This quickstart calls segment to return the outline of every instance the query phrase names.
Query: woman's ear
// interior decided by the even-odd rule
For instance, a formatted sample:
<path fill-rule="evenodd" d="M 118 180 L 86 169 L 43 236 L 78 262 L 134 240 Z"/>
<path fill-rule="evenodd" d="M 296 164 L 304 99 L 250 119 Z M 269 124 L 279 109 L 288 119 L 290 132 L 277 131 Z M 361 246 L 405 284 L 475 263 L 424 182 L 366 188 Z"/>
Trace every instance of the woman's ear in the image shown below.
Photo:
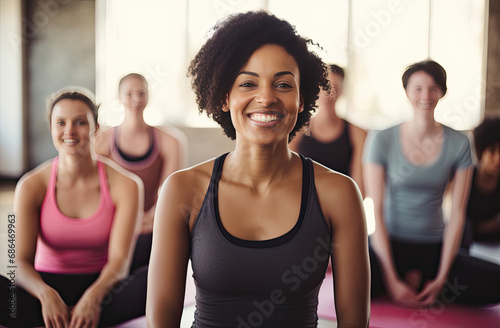
<path fill-rule="evenodd" d="M 229 95 L 226 95 L 226 98 L 224 103 L 222 107 L 222 111 L 227 112 L 231 111 L 230 110 L 230 109 L 227 104 L 228 104 L 229 100 Z"/>
<path fill-rule="evenodd" d="M 94 136 L 96 136 L 100 127 L 100 126 L 99 122 L 96 126 L 95 133 L 94 131 Z"/>
<path fill-rule="evenodd" d="M 300 95 L 299 106 L 299 111 L 298 111 L 299 113 L 303 111 L 304 109 L 304 100 L 302 95 Z"/>

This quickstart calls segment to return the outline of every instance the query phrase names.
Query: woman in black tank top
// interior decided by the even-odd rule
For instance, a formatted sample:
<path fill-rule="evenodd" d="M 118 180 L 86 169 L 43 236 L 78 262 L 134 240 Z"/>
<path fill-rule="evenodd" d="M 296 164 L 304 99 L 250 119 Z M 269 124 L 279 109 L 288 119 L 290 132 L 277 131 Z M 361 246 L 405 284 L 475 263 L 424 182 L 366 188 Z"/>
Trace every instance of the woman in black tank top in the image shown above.
<path fill-rule="evenodd" d="M 334 64 L 328 65 L 329 73 L 329 78 L 332 88 L 329 92 L 320 92 L 318 102 L 318 113 L 311 120 L 309 127 L 301 130 L 290 144 L 290 149 L 300 153 L 326 166 L 331 169 L 349 176 L 356 182 L 362 194 L 364 194 L 364 189 L 362 173 L 362 165 L 361 160 L 364 142 L 366 137 L 366 131 L 348 122 L 337 115 L 336 108 L 337 99 L 342 95 L 344 76 L 344 70 L 340 67 Z"/>
<path fill-rule="evenodd" d="M 194 327 L 317 327 L 318 292 L 331 257 L 335 271 L 336 310 L 339 326 L 367 327 L 369 318 L 369 280 L 368 251 L 364 215 L 360 194 L 352 180 L 288 150 L 288 142 L 309 119 L 320 87 L 327 91 L 329 85 L 324 73 L 326 69 L 320 58 L 307 49 L 311 41 L 300 37 L 289 23 L 261 11 L 234 15 L 216 26 L 212 35 L 191 63 L 189 69 L 199 108 L 220 124 L 228 137 L 236 140 L 235 150 L 218 158 L 172 174 L 163 186 L 158 200 L 148 283 L 147 319 L 149 327 L 179 327 L 182 311 L 188 259 L 191 259 L 197 295 Z"/>

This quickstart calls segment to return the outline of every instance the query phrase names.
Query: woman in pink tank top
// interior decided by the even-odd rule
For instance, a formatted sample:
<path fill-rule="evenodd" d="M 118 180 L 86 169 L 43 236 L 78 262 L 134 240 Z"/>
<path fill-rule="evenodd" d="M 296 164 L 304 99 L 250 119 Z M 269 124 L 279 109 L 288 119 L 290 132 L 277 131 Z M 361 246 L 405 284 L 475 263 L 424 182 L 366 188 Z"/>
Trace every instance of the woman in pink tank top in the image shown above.
<path fill-rule="evenodd" d="M 166 127 L 152 127 L 145 122 L 143 115 L 149 99 L 148 84 L 144 76 L 136 73 L 130 73 L 122 78 L 119 83 L 119 99 L 124 108 L 124 120 L 121 125 L 108 129 L 104 128 L 96 137 L 96 153 L 109 158 L 125 169 L 137 175 L 142 179 L 144 186 L 144 211 L 141 221 L 141 233 L 138 239 L 132 262 L 132 269 L 148 264 L 151 247 L 153 221 L 159 189 L 166 178 L 172 173 L 182 168 L 183 164 L 183 145 L 185 137 L 180 131 L 170 126 Z"/>
<path fill-rule="evenodd" d="M 93 139 L 98 128 L 97 119 L 97 107 L 90 98 L 81 92 L 64 91 L 54 96 L 49 107 L 49 119 L 53 143 L 58 152 L 58 157 L 39 166 L 22 177 L 16 188 L 14 205 L 17 221 L 17 239 L 16 260 L 17 270 L 16 303 L 17 311 L 15 316 L 6 318 L 0 314 L 0 324 L 10 327 L 33 326 L 60 327 L 93 327 L 114 325 L 144 314 L 147 269 L 135 274 L 132 279 L 128 277 L 126 283 L 120 283 L 127 275 L 133 246 L 135 227 L 139 216 L 141 194 L 138 184 L 132 179 L 101 162 L 93 159 Z M 118 313 L 118 308 L 127 309 L 126 313 Z M 121 284 L 123 288 L 119 292 L 115 292 Z M 0 283 L 3 287 L 5 278 Z"/>

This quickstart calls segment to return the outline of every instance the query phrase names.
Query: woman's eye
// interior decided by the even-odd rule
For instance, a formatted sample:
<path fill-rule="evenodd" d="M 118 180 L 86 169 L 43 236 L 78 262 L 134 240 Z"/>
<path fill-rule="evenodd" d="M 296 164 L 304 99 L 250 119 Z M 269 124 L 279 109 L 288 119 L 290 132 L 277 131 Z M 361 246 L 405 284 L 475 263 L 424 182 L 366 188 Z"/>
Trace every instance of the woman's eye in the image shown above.
<path fill-rule="evenodd" d="M 281 88 L 292 88 L 292 85 L 288 84 L 290 83 L 280 82 L 282 83 L 278 83 L 276 86 L 276 87 Z"/>
<path fill-rule="evenodd" d="M 65 124 L 64 123 L 63 121 L 57 121 L 56 124 L 57 125 L 61 126 Z"/>
<path fill-rule="evenodd" d="M 238 86 L 246 88 L 251 87 L 255 87 L 255 84 L 250 82 L 246 82 L 242 83 Z"/>
<path fill-rule="evenodd" d="M 76 124 L 79 125 L 84 125 L 87 123 L 84 121 L 77 121 Z"/>

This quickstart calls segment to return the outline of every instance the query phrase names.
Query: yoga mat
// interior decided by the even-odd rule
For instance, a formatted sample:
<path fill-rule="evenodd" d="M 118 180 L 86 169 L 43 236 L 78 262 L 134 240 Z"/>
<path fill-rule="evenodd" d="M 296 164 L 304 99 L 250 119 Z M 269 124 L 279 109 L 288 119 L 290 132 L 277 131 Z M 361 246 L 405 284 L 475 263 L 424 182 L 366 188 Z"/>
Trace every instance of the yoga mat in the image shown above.
<path fill-rule="evenodd" d="M 412 328 L 500 328 L 500 304 L 489 307 L 473 307 L 456 304 L 450 304 L 438 303 L 435 308 L 414 309 L 410 309 L 397 306 L 391 303 L 388 298 L 383 297 L 372 300 L 371 311 L 370 327 L 399 328 L 409 327 Z M 336 320 L 333 295 L 333 281 L 331 272 L 327 272 L 326 277 L 320 290 L 319 297 L 318 314 L 320 318 Z"/>

